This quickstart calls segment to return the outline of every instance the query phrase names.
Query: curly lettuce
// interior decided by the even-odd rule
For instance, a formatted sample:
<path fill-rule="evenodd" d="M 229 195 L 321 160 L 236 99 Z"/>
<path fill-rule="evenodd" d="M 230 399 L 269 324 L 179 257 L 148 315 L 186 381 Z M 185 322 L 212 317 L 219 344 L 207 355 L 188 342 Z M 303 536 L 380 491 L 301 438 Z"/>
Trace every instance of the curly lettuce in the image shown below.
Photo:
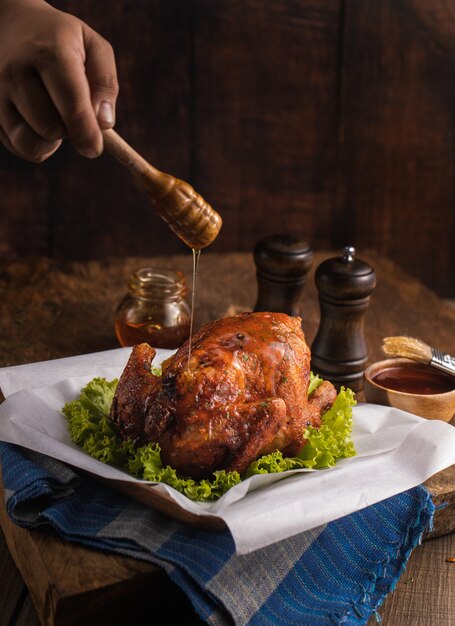
<path fill-rule="evenodd" d="M 352 408 L 356 403 L 353 391 L 342 387 L 333 405 L 323 416 L 320 428 L 308 427 L 303 434 L 308 441 L 296 457 L 286 458 L 278 451 L 263 456 L 253 462 L 242 477 L 238 472 L 217 471 L 213 473 L 213 478 L 197 481 L 180 474 L 173 468 L 162 463 L 159 444 L 150 443 L 136 448 L 132 441 L 124 441 L 115 425 L 109 419 L 109 412 L 117 385 L 117 379 L 109 381 L 103 378 L 95 378 L 86 385 L 77 399 L 64 405 L 62 411 L 67 419 L 72 440 L 93 457 L 103 462 L 119 466 L 141 479 L 166 483 L 193 500 L 200 501 L 212 501 L 218 499 L 229 489 L 244 479 L 255 474 L 273 473 L 302 468 L 319 469 L 333 466 L 341 459 L 355 456 L 355 448 L 351 437 L 352 425 Z M 308 393 L 312 393 L 323 380 L 312 373 Z"/>

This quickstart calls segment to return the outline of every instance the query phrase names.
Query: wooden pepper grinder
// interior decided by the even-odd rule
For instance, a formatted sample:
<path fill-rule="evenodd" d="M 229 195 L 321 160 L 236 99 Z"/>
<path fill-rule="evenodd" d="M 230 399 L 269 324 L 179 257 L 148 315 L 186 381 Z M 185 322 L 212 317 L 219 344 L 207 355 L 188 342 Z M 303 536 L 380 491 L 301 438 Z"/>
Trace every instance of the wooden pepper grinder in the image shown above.
<path fill-rule="evenodd" d="M 368 356 L 363 330 L 364 324 L 364 315 L 369 304 L 370 296 L 376 286 L 376 276 L 372 267 L 363 260 L 355 259 L 355 248 L 345 246 L 341 257 L 328 259 L 321 263 L 316 271 L 315 280 L 319 293 L 320 315 L 320 325 L 312 346 L 312 368 L 313 372 L 330 381 L 338 388 L 342 385 L 349 387 L 354 391 L 361 391 L 363 375 Z"/>
<path fill-rule="evenodd" d="M 308 244 L 291 235 L 274 235 L 261 239 L 255 246 L 253 255 L 257 270 L 258 295 L 254 311 L 282 312 L 294 316 L 300 316 L 300 304 L 302 291 L 309 271 L 313 261 L 313 253 Z"/>

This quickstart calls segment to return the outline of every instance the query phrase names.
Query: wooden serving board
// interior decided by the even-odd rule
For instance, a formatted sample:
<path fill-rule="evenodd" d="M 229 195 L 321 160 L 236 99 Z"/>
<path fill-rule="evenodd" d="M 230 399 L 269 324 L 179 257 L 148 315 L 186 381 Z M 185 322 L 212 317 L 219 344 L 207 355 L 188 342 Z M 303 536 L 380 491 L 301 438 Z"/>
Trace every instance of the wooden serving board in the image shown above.
<path fill-rule="evenodd" d="M 430 478 L 425 485 L 431 493 L 433 497 L 433 501 L 436 507 L 434 518 L 434 530 L 426 535 L 425 539 L 430 539 L 450 533 L 455 531 L 455 465 L 453 465 Z"/>
<path fill-rule="evenodd" d="M 211 531 L 221 530 L 225 528 L 223 521 L 213 516 L 205 515 L 198 516 L 182 509 L 172 500 L 160 494 L 156 494 L 145 485 L 126 482 L 116 481 L 115 488 L 136 500 L 161 512 L 187 525 Z M 424 483 L 431 494 L 436 508 L 434 516 L 434 523 L 433 530 L 425 535 L 424 540 L 444 535 L 455 531 L 455 464 L 433 476 Z M 105 482 L 112 487 L 110 480 Z"/>
<path fill-rule="evenodd" d="M 435 507 L 433 530 L 424 536 L 424 540 L 430 539 L 448 534 L 455 531 L 455 464 L 426 480 L 424 484 L 431 494 Z M 222 530 L 226 527 L 223 522 L 217 518 L 210 516 L 197 516 L 181 509 L 170 499 L 155 494 L 143 485 L 136 485 L 132 482 L 116 483 L 116 488 L 140 502 L 174 518 L 187 525 L 212 531 Z"/>

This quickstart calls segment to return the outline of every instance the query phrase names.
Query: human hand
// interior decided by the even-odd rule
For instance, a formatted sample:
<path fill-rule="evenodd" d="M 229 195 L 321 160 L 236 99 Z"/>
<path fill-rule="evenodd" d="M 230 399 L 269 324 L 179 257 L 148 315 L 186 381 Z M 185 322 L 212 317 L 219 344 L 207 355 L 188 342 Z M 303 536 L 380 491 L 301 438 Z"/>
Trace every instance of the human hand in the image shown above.
<path fill-rule="evenodd" d="M 103 148 L 102 130 L 112 127 L 115 121 L 115 109 L 118 87 L 114 54 L 110 44 L 78 18 L 57 10 L 42 0 L 0 0 L 0 140 L 7 149 L 16 155 L 38 164 L 53 154 L 66 136 L 81 155 L 91 158 L 99 156 Z"/>

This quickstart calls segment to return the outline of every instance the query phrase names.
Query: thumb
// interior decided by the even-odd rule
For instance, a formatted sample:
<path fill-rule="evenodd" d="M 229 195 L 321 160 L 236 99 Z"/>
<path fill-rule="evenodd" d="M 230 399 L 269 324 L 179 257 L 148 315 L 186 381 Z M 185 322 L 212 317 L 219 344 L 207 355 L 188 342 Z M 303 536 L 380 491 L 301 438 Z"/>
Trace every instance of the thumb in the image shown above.
<path fill-rule="evenodd" d="M 115 109 L 117 97 L 119 89 L 117 75 L 114 53 L 111 45 L 93 30 L 87 27 L 84 31 L 84 36 L 86 55 L 85 66 L 87 79 L 89 84 L 92 104 L 99 124 L 101 129 L 105 130 L 114 126 L 115 122 Z"/>

